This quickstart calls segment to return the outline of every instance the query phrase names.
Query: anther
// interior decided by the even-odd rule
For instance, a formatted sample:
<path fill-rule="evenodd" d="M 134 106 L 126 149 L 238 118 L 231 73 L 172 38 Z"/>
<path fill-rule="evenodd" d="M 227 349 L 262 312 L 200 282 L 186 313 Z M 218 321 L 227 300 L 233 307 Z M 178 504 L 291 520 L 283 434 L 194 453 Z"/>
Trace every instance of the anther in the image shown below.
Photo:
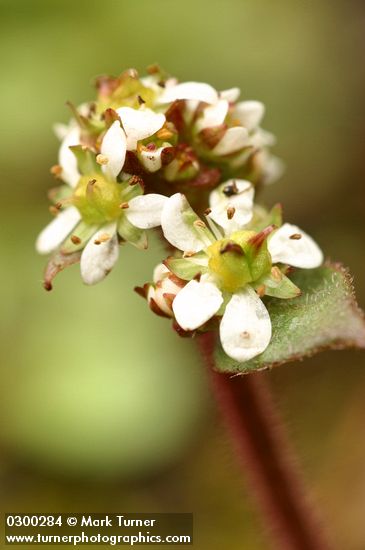
<path fill-rule="evenodd" d="M 96 157 L 96 162 L 100 165 L 106 165 L 109 161 L 108 157 L 102 154 L 98 154 Z"/>
<path fill-rule="evenodd" d="M 160 66 L 159 68 L 158 64 L 152 64 L 147 67 L 147 73 L 152 75 L 158 73 L 160 73 Z"/>
<path fill-rule="evenodd" d="M 234 207 L 228 207 L 227 210 L 227 217 L 230 221 L 232 219 L 234 215 L 236 210 L 235 209 Z"/>
<path fill-rule="evenodd" d="M 62 167 L 60 165 L 56 164 L 57 165 L 53 165 L 50 169 L 50 172 L 54 177 L 59 178 L 61 175 L 62 171 Z"/>
<path fill-rule="evenodd" d="M 50 213 L 55 216 L 57 216 L 59 212 L 59 210 L 56 206 L 52 205 L 49 208 Z"/>
<path fill-rule="evenodd" d="M 202 228 L 206 228 L 206 225 L 202 220 L 198 219 L 193 222 L 193 225 L 196 227 Z"/>
<path fill-rule="evenodd" d="M 71 238 L 72 243 L 76 245 L 80 244 L 81 243 L 81 239 L 77 236 L 76 235 L 72 235 Z"/>
<path fill-rule="evenodd" d="M 292 234 L 289 238 L 293 240 L 300 240 L 302 237 L 302 235 L 298 233 L 294 233 L 296 234 Z"/>
<path fill-rule="evenodd" d="M 211 208 L 207 208 L 204 212 L 204 215 L 207 216 L 211 213 L 212 209 Z"/>
<path fill-rule="evenodd" d="M 111 234 L 106 233 L 102 234 L 95 240 L 94 239 L 94 244 L 99 245 L 110 240 L 111 236 L 109 235 Z"/>
<path fill-rule="evenodd" d="M 145 104 L 147 102 L 139 95 L 137 95 L 137 98 L 139 105 Z"/>
<path fill-rule="evenodd" d="M 121 209 L 125 209 L 129 208 L 129 204 L 128 202 L 124 202 L 120 204 L 119 207 Z"/>
<path fill-rule="evenodd" d="M 260 285 L 256 290 L 257 293 L 260 298 L 261 298 L 265 295 L 266 289 L 265 285 Z"/>
<path fill-rule="evenodd" d="M 141 177 L 137 175 L 133 175 L 128 181 L 128 184 L 132 186 L 135 185 L 139 184 L 139 185 L 143 186 L 143 181 Z"/>

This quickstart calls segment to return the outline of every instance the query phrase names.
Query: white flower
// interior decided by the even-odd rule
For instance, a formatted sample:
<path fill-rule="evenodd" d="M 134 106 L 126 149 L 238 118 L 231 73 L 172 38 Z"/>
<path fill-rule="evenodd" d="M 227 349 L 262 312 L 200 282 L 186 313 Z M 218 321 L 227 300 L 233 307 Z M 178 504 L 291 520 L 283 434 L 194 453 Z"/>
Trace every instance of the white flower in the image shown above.
<path fill-rule="evenodd" d="M 136 150 L 138 141 L 143 140 L 153 135 L 162 128 L 166 120 L 165 116 L 161 113 L 156 113 L 150 109 L 142 107 L 139 109 L 135 109 L 128 107 L 121 107 L 116 111 L 120 118 L 122 126 L 116 120 L 105 134 L 101 147 L 101 153 L 107 156 L 108 163 L 102 168 L 104 173 L 114 179 L 115 179 L 123 167 L 127 150 Z M 80 129 L 73 120 L 69 126 L 57 125 L 55 129 L 57 134 L 62 137 L 62 140 L 59 153 L 59 164 L 61 168 L 61 179 L 74 188 L 79 180 L 81 175 L 78 169 L 76 157 L 69 147 L 81 144 L 81 134 Z M 106 149 L 109 153 L 110 159 L 106 154 Z"/>
<path fill-rule="evenodd" d="M 270 227 L 259 233 L 253 231 L 243 230 L 220 234 L 218 228 L 212 225 L 212 232 L 194 213 L 183 195 L 175 194 L 166 201 L 162 211 L 161 222 L 162 229 L 167 240 L 184 253 L 184 258 L 167 261 L 168 268 L 178 276 L 189 281 L 178 293 L 172 304 L 172 309 L 177 322 L 185 331 L 192 331 L 201 327 L 215 315 L 223 315 L 220 325 L 220 337 L 223 349 L 232 358 L 241 362 L 249 360 L 265 350 L 271 340 L 271 324 L 269 314 L 255 289 L 266 289 L 266 294 L 283 298 L 289 298 L 298 295 L 299 290 L 274 263 L 282 263 L 304 268 L 311 268 L 319 266 L 323 259 L 322 253 L 314 241 L 305 233 L 295 226 L 287 224 L 276 230 Z M 231 254 L 230 261 L 226 262 L 226 252 Z M 199 272 L 200 280 L 196 279 Z"/>
<path fill-rule="evenodd" d="M 86 284 L 94 284 L 102 280 L 110 271 L 118 259 L 119 251 L 118 234 L 125 240 L 140 248 L 146 248 L 147 244 L 145 230 L 160 225 L 161 211 L 167 197 L 156 194 L 143 195 L 143 190 L 140 185 L 131 185 L 127 183 L 117 183 L 116 178 L 121 171 L 124 164 L 128 138 L 119 121 L 115 121 L 105 134 L 101 146 L 102 166 L 96 165 L 93 174 L 82 175 L 73 161 L 77 159 L 72 151 L 65 146 L 65 142 L 76 146 L 76 135 L 73 128 L 66 136 L 61 146 L 60 160 L 62 168 L 62 175 L 73 173 L 72 181 L 67 177 L 68 183 L 74 187 L 74 192 L 71 206 L 66 201 L 66 206 L 48 226 L 42 231 L 37 240 L 36 245 L 38 253 L 47 254 L 56 250 L 61 246 L 61 253 L 68 254 L 81 250 L 80 267 L 83 280 Z M 137 129 L 140 119 L 138 115 L 127 127 L 130 139 L 137 140 L 155 130 L 158 125 L 153 120 L 147 130 Z"/>

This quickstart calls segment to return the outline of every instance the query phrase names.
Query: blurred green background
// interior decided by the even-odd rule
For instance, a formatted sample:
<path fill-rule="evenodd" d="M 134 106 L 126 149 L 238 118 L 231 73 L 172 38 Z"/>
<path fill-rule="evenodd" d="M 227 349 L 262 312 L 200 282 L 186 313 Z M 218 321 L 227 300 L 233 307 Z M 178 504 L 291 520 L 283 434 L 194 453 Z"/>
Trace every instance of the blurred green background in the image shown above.
<path fill-rule="evenodd" d="M 55 121 L 68 121 L 67 99 L 76 104 L 93 97 L 92 78 L 99 73 L 118 73 L 129 66 L 142 70 L 155 61 L 183 80 L 208 81 L 219 89 L 240 85 L 244 99 L 260 99 L 268 106 L 264 126 L 279 137 L 275 151 L 288 164 L 285 177 L 261 197 L 269 205 L 281 200 L 287 218 L 313 234 L 331 258 L 342 260 L 354 274 L 360 304 L 365 305 L 364 255 L 365 89 L 364 43 L 365 3 L 355 0 L 200 0 L 166 1 L 80 0 L 76 1 L 0 0 L 1 218 L 3 226 L 1 284 L 0 457 L 1 510 L 5 511 L 91 511 L 95 512 L 192 511 L 195 515 L 195 547 L 204 550 L 238 549 L 265 550 L 270 545 L 255 513 L 210 394 L 208 382 L 191 341 L 177 338 L 166 321 L 155 317 L 131 288 L 150 279 L 151 270 L 162 254 L 158 241 L 145 256 L 125 246 L 117 267 L 104 283 L 90 289 L 81 284 L 77 266 L 60 275 L 51 294 L 44 293 L 41 282 L 44 260 L 34 252 L 34 238 L 49 219 L 46 191 L 53 183 L 48 169 L 56 160 L 57 142 L 50 128 Z M 309 481 L 341 549 L 362 550 L 365 546 L 363 519 L 365 513 L 364 356 L 361 352 L 328 352 L 299 364 L 284 366 L 268 375 Z"/>

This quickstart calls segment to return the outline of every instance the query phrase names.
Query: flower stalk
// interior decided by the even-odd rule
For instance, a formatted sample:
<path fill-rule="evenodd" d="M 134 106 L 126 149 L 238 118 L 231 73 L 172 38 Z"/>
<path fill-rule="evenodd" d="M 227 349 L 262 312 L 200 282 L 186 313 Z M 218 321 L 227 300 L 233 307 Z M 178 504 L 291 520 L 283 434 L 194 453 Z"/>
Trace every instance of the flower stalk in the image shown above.
<path fill-rule="evenodd" d="M 332 546 L 322 523 L 320 514 L 306 488 L 300 468 L 290 445 L 269 387 L 266 372 L 233 377 L 231 375 L 215 371 L 213 355 L 215 340 L 213 332 L 198 336 L 198 345 L 207 365 L 214 393 L 228 430 L 232 438 L 237 456 L 244 470 L 253 497 L 256 501 L 258 511 L 265 527 L 272 535 L 273 547 L 279 550 L 330 550 Z"/>

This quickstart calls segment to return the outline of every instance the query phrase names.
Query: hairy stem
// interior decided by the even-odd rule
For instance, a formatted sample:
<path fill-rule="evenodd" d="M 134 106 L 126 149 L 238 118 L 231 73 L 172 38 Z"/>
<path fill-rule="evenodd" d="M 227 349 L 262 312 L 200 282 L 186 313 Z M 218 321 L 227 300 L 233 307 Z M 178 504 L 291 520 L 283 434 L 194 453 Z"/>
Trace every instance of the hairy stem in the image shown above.
<path fill-rule="evenodd" d="M 258 508 L 265 526 L 271 531 L 274 545 L 278 550 L 328 550 L 332 547 L 329 542 L 309 496 L 306 491 L 300 470 L 295 460 L 268 385 L 266 373 L 255 373 L 235 377 L 214 371 L 214 361 L 213 357 L 214 341 L 214 333 L 208 333 L 199 337 L 199 345 L 208 365 L 215 393 L 228 428 L 233 439 L 238 457 L 244 468 L 251 491 L 257 502 Z"/>

